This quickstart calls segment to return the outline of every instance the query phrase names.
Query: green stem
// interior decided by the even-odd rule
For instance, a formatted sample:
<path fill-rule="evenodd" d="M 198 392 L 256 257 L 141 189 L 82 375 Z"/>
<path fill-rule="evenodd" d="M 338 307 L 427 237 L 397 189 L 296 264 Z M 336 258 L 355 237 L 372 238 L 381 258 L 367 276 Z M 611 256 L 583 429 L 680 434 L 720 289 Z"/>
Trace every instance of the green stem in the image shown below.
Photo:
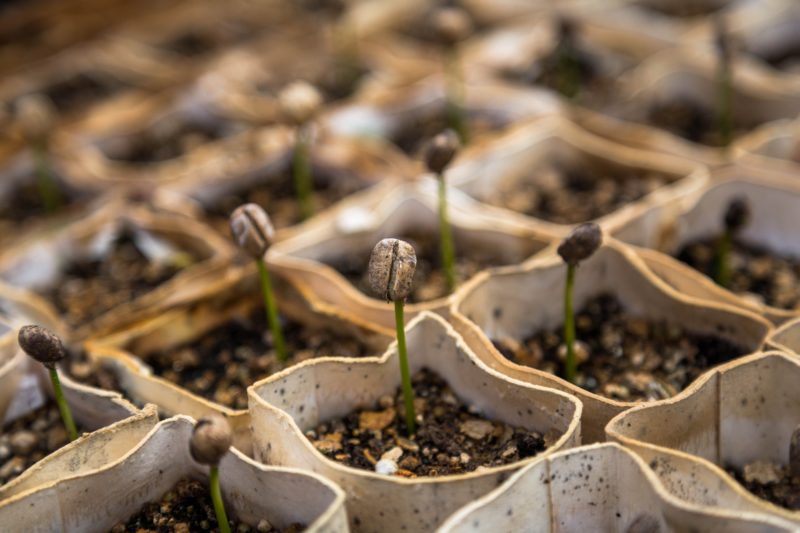
<path fill-rule="evenodd" d="M 293 175 L 296 195 L 302 219 L 305 220 L 313 216 L 312 194 L 313 190 L 311 165 L 309 155 L 309 147 L 307 134 L 304 130 L 305 128 L 301 126 L 297 132 L 297 138 L 293 158 Z"/>
<path fill-rule="evenodd" d="M 573 308 L 573 292 L 575 272 L 575 265 L 568 265 L 564 297 L 564 309 L 565 313 L 564 326 L 564 337 L 567 353 L 565 363 L 565 378 L 572 383 L 576 383 L 577 369 L 577 362 L 575 356 L 574 346 L 575 342 L 575 328 Z"/>
<path fill-rule="evenodd" d="M 54 367 L 49 369 L 50 377 L 54 391 L 55 399 L 57 404 L 70 441 L 75 441 L 78 437 L 78 432 L 69 406 L 65 398 L 58 374 L 56 368 Z"/>
<path fill-rule="evenodd" d="M 729 231 L 724 231 L 717 243 L 716 257 L 715 280 L 717 284 L 723 287 L 728 287 L 730 280 L 730 253 L 732 242 L 732 237 Z"/>
<path fill-rule="evenodd" d="M 39 194 L 46 211 L 52 212 L 59 208 L 62 203 L 59 191 L 50 172 L 47 160 L 47 152 L 45 143 L 39 143 L 32 147 L 33 156 L 36 169 L 37 183 Z"/>
<path fill-rule="evenodd" d="M 402 300 L 394 301 L 397 340 L 399 360 L 405 408 L 405 413 L 406 423 L 409 435 L 414 435 L 416 428 L 415 422 L 416 418 L 414 404 L 414 395 L 412 387 L 406 345 L 404 317 L 404 303 Z"/>
<path fill-rule="evenodd" d="M 279 321 L 278 313 L 272 290 L 272 286 L 268 269 L 263 258 L 256 259 L 259 271 L 267 318 L 272 335 L 273 346 L 280 362 L 284 362 L 288 359 L 288 354 Z"/>
<path fill-rule="evenodd" d="M 230 533 L 231 531 L 230 526 L 225 509 L 220 486 L 219 477 L 219 466 L 210 466 L 210 488 L 211 496 L 218 524 L 219 529 L 221 533 Z"/>
<path fill-rule="evenodd" d="M 463 80 L 461 74 L 461 67 L 457 51 L 455 50 L 446 54 L 445 61 L 446 78 L 445 82 L 446 88 L 446 108 L 448 124 L 457 134 L 461 143 L 465 146 L 469 141 L 469 134 L 463 109 Z"/>
<path fill-rule="evenodd" d="M 731 143 L 733 135 L 733 95 L 732 80 L 730 68 L 725 62 L 721 62 L 719 68 L 717 86 L 718 84 L 717 124 L 720 141 L 722 147 L 727 148 Z"/>
<path fill-rule="evenodd" d="M 580 75 L 578 62 L 576 58 L 574 49 L 571 44 L 559 44 L 558 61 L 558 89 L 561 94 L 567 98 L 572 99 L 576 97 L 580 89 Z"/>
<path fill-rule="evenodd" d="M 443 270 L 445 277 L 448 294 L 452 293 L 455 289 L 456 285 L 455 264 L 455 254 L 452 233 L 452 229 L 449 223 L 446 193 L 447 188 L 444 177 L 441 173 L 438 177 L 439 185 L 439 219 L 441 258 Z"/>

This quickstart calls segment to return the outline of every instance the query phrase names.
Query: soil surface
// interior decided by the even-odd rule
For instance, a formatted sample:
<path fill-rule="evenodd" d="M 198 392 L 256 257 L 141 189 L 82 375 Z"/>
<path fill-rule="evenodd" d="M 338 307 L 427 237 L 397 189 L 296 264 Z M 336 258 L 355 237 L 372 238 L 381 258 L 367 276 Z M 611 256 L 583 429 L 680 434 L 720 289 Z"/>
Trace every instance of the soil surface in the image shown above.
<path fill-rule="evenodd" d="M 126 231 L 118 236 L 108 253 L 100 259 L 85 258 L 75 260 L 64 267 L 60 278 L 45 290 L 39 291 L 41 295 L 54 305 L 71 327 L 82 326 L 117 306 L 128 303 L 148 292 L 175 276 L 184 267 L 194 259 L 184 253 L 177 254 L 172 262 L 152 262 L 137 247 L 131 234 Z"/>
<path fill-rule="evenodd" d="M 792 477 L 788 467 L 766 461 L 760 461 L 745 465 L 742 469 L 730 466 L 726 467 L 727 472 L 749 491 L 758 497 L 784 508 L 795 511 L 800 511 L 800 477 Z"/>
<path fill-rule="evenodd" d="M 447 295 L 446 281 L 441 266 L 441 256 L 438 233 L 414 233 L 408 232 L 395 237 L 406 241 L 414 247 L 417 259 L 412 292 L 406 300 L 411 303 L 430 301 Z M 486 268 L 514 263 L 514 261 L 502 258 L 492 250 L 475 247 L 465 250 L 465 246 L 460 246 L 457 238 L 455 243 L 457 284 L 461 284 Z M 367 271 L 371 248 L 341 257 L 325 259 L 324 262 L 343 276 L 363 294 L 376 298 L 369 283 Z"/>
<path fill-rule="evenodd" d="M 700 105 L 684 99 L 671 101 L 652 107 L 647 118 L 647 122 L 654 126 L 668 131 L 673 134 L 693 142 L 712 147 L 722 147 L 722 141 L 714 112 Z M 734 116 L 732 139 L 735 139 L 758 125 L 757 123 L 746 124 L 738 123 Z"/>
<path fill-rule="evenodd" d="M 609 398 L 622 401 L 659 400 L 676 395 L 707 369 L 745 354 L 747 350 L 716 336 L 689 332 L 679 326 L 663 322 L 653 322 L 630 315 L 613 295 L 603 294 L 591 298 L 576 314 L 576 355 L 579 361 L 577 384 L 585 389 Z M 539 331 L 521 342 L 508 338 L 492 340 L 498 350 L 511 361 L 561 376 L 566 349 L 563 345 L 563 325 L 549 331 Z"/>
<path fill-rule="evenodd" d="M 373 471 L 377 462 L 382 459 L 390 459 L 398 468 L 394 475 L 406 477 L 427 476 L 431 477 L 471 472 L 481 466 L 488 467 L 510 464 L 536 455 L 546 449 L 545 437 L 539 433 L 509 426 L 501 422 L 489 421 L 469 406 L 461 402 L 443 379 L 428 369 L 423 369 L 412 376 L 417 418 L 422 418 L 413 437 L 407 438 L 402 392 L 399 386 L 393 396 L 384 396 L 370 409 L 359 409 L 342 418 L 326 422 L 307 432 L 306 436 L 316 448 L 329 458 L 352 467 Z"/>
<path fill-rule="evenodd" d="M 648 194 L 669 183 L 669 177 L 655 172 L 620 168 L 585 165 L 569 169 L 559 169 L 549 166 L 537 171 L 537 176 L 526 176 L 513 180 L 507 180 L 499 184 L 493 195 L 481 199 L 487 203 L 554 223 L 573 224 L 593 220 L 611 213 L 625 205 L 639 200 Z"/>
<path fill-rule="evenodd" d="M 449 128 L 454 128 L 446 110 L 443 109 L 431 116 L 418 117 L 408 121 L 400 130 L 393 135 L 391 140 L 405 153 L 415 158 L 419 157 L 425 144 L 433 137 Z M 493 117 L 488 112 L 472 113 L 462 108 L 462 114 L 466 123 L 469 141 L 473 140 L 485 134 L 498 131 L 507 125 L 507 121 L 501 117 Z"/>
<path fill-rule="evenodd" d="M 359 357 L 376 354 L 353 337 L 326 331 L 311 330 L 294 321 L 282 320 L 282 328 L 290 358 L 283 364 L 279 361 L 273 347 L 271 334 L 266 322 L 263 310 L 260 305 L 252 316 L 245 318 L 237 318 L 201 336 L 198 340 L 180 347 L 144 356 L 146 363 L 152 367 L 155 374 L 177 384 L 194 393 L 231 408 L 247 409 L 246 389 L 256 381 L 303 360 L 324 356 Z"/>
<path fill-rule="evenodd" d="M 25 224 L 39 218 L 48 216 L 57 215 L 79 204 L 80 200 L 76 195 L 69 192 L 58 179 L 53 180 L 54 184 L 58 190 L 60 197 L 60 203 L 55 209 L 48 211 L 40 193 L 36 176 L 32 175 L 20 182 L 9 195 L 9 200 L 2 202 L 0 209 L 0 228 L 7 224 L 14 228 L 24 228 Z"/>
<path fill-rule="evenodd" d="M 72 114 L 84 110 L 90 106 L 111 97 L 130 86 L 119 80 L 109 76 L 87 73 L 77 73 L 55 82 L 44 88 L 43 94 L 50 99 L 59 113 Z"/>
<path fill-rule="evenodd" d="M 67 444 L 69 440 L 57 407 L 55 403 L 51 402 L 21 418 L 14 421 L 4 428 L 0 434 L 0 485 L 7 483 L 17 477 L 36 462 Z M 78 432 L 82 434 L 82 428 L 78 424 Z"/>
<path fill-rule="evenodd" d="M 65 373 L 73 380 L 85 385 L 111 391 L 123 392 L 116 374 L 112 369 L 94 360 L 89 359 L 85 351 L 86 350 L 69 348 L 67 358 L 59 363 L 60 370 Z"/>
<path fill-rule="evenodd" d="M 262 206 L 268 214 L 274 226 L 279 229 L 294 225 L 302 221 L 295 191 L 294 181 L 290 171 L 286 171 L 270 179 L 262 180 L 256 185 L 240 191 L 218 196 L 214 204 L 207 208 L 208 213 L 212 216 L 214 225 L 225 235 L 230 235 L 229 216 L 236 208 L 245 203 L 251 202 Z M 313 186 L 312 203 L 316 214 L 348 196 L 369 186 L 368 182 L 356 175 L 345 171 L 332 171 L 315 167 L 312 171 Z"/>
<path fill-rule="evenodd" d="M 771 306 L 783 309 L 796 309 L 800 304 L 800 260 L 779 256 L 762 247 L 745 243 L 738 239 L 733 240 L 730 259 L 731 271 L 730 284 L 728 289 L 735 293 L 744 295 L 749 299 Z M 689 243 L 676 254 L 678 259 L 713 279 L 715 274 L 717 237 Z"/>
<path fill-rule="evenodd" d="M 175 533 L 218 532 L 218 525 L 207 483 L 185 478 L 178 481 L 173 489 L 164 494 L 159 502 L 150 502 L 143 505 L 140 511 L 125 522 L 120 522 L 111 528 L 110 533 Z M 265 518 L 256 525 L 250 525 L 231 520 L 229 506 L 227 509 L 231 531 L 239 533 L 257 532 L 262 533 L 297 533 L 304 530 L 305 526 L 298 524 L 293 524 L 284 529 L 274 528 Z"/>

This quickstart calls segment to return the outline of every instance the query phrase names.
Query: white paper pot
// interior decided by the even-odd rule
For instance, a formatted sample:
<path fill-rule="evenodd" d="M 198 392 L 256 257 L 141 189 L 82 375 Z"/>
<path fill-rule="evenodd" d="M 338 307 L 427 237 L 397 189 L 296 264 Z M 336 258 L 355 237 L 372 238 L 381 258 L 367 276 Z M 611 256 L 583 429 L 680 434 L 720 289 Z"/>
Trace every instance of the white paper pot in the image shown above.
<path fill-rule="evenodd" d="M 444 518 L 458 507 L 491 489 L 508 474 L 531 460 L 462 475 L 411 479 L 394 476 L 389 477 L 345 466 L 324 457 L 304 436 L 303 432 L 326 420 L 344 415 L 356 408 L 371 405 L 382 395 L 392 393 L 401 382 L 395 344 L 382 357 L 357 360 L 330 358 L 308 361 L 256 384 L 249 389 L 255 457 L 265 463 L 299 467 L 317 472 L 339 484 L 348 495 L 347 505 L 352 529 L 359 531 L 432 531 Z M 476 407 L 483 415 L 493 419 L 543 432 L 554 430 L 561 435 L 543 454 L 578 444 L 581 404 L 569 395 L 511 380 L 490 369 L 474 356 L 460 338 L 442 318 L 427 311 L 412 321 L 407 328 L 408 355 L 411 372 L 426 367 L 441 375 L 462 400 Z"/>
<path fill-rule="evenodd" d="M 669 458 L 653 465 L 671 492 L 688 501 L 740 511 L 768 513 L 794 522 L 795 527 L 800 527 L 800 512 L 786 510 L 754 496 L 736 482 L 719 466 L 729 464 L 739 467 L 756 460 L 767 460 L 785 464 L 788 459 L 791 432 L 800 424 L 800 396 L 797 382 L 800 377 L 800 360 L 775 351 L 750 356 L 725 364 L 706 374 L 678 396 L 656 403 L 636 407 L 610 421 L 606 429 L 609 439 L 619 442 L 639 453 L 648 463 L 654 453 L 674 456 L 686 465 L 697 464 L 695 468 L 676 468 Z"/>
<path fill-rule="evenodd" d="M 375 244 L 383 238 L 398 237 L 405 231 L 431 231 L 438 235 L 437 184 L 433 179 L 424 179 L 416 183 L 387 183 L 343 202 L 339 206 L 307 223 L 290 238 L 274 246 L 268 253 L 268 261 L 290 280 L 312 307 L 360 321 L 366 321 L 390 331 L 394 329 L 394 313 L 391 305 L 362 293 L 325 261 L 357 254 L 364 257 L 366 262 Z M 485 253 L 505 264 L 517 263 L 540 251 L 551 241 L 551 237 L 532 228 L 520 226 L 507 218 L 490 214 L 488 209 L 451 188 L 447 193 L 448 209 L 456 250 L 469 248 L 472 254 Z M 422 310 L 445 312 L 452 295 L 406 306 L 406 316 L 408 320 Z"/>
<path fill-rule="evenodd" d="M 119 445 L 128 445 L 129 452 L 104 468 L 56 482 L 42 489 L 0 502 L 0 522 L 11 526 L 13 532 L 84 532 L 105 531 L 137 512 L 145 502 L 157 501 L 182 478 L 207 479 L 208 468 L 192 460 L 188 449 L 194 421 L 187 417 L 173 417 L 158 424 L 143 438 L 130 435 L 118 435 Z M 229 516 L 256 525 L 263 518 L 280 529 L 298 521 L 307 525 L 307 532 L 347 532 L 347 524 L 342 491 L 332 483 L 316 475 L 295 470 L 258 465 L 234 449 L 230 449 L 219 465 L 222 494 Z"/>
<path fill-rule="evenodd" d="M 564 321 L 563 297 L 566 268 L 558 254 L 548 253 L 533 259 L 522 265 L 480 275 L 463 288 L 451 307 L 451 322 L 479 358 L 493 368 L 512 378 L 538 385 L 552 387 L 576 395 L 583 403 L 582 435 L 585 443 L 604 440 L 603 427 L 614 416 L 636 404 L 613 400 L 585 390 L 557 376 L 509 361 L 494 346 L 491 339 L 511 338 L 520 340 L 538 331 L 552 329 Z M 575 277 L 574 308 L 579 310 L 586 300 L 603 292 L 609 292 L 618 298 L 630 313 L 653 321 L 665 320 L 693 332 L 717 335 L 750 351 L 759 350 L 772 327 L 767 321 L 755 314 L 722 304 L 695 299 L 676 292 L 652 274 L 630 248 L 610 238 L 606 238 L 604 243 L 593 256 L 581 264 Z"/>
<path fill-rule="evenodd" d="M 736 146 L 737 164 L 755 171 L 766 169 L 796 175 L 800 170 L 800 121 L 787 119 L 772 122 L 760 127 L 741 139 Z"/>
<path fill-rule="evenodd" d="M 562 452 L 540 459 L 516 473 L 498 488 L 455 513 L 438 529 L 438 533 L 493 531 L 567 532 L 572 531 L 641 531 L 633 528 L 636 522 L 652 524 L 650 531 L 690 531 L 791 532 L 791 525 L 773 518 L 752 513 L 734 513 L 713 508 L 692 506 L 670 495 L 644 461 L 634 453 L 614 443 L 585 446 Z"/>
<path fill-rule="evenodd" d="M 771 349 L 779 350 L 787 353 L 800 355 L 800 317 L 783 323 L 780 327 L 776 328 L 769 337 L 767 341 L 767 346 Z"/>

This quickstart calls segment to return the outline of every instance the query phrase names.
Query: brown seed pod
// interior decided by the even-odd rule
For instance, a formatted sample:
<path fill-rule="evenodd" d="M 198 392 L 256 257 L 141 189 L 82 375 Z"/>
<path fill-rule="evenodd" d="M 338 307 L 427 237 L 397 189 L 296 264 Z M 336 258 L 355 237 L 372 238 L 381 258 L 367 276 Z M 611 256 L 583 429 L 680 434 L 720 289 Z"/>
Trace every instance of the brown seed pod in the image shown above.
<path fill-rule="evenodd" d="M 424 148 L 423 153 L 424 160 L 427 167 L 430 171 L 439 175 L 444 171 L 455 156 L 460 148 L 460 143 L 457 133 L 451 129 L 447 129 L 434 137 L 427 142 Z"/>
<path fill-rule="evenodd" d="M 432 19 L 432 26 L 438 37 L 446 45 L 452 46 L 468 37 L 473 32 L 473 24 L 469 14 L 464 9 L 457 7 L 443 7 L 435 10 Z"/>
<path fill-rule="evenodd" d="M 592 222 L 588 222 L 580 225 L 573 229 L 569 235 L 562 241 L 557 250 L 558 253 L 567 264 L 573 266 L 588 258 L 598 249 L 602 242 L 602 232 L 598 224 Z"/>
<path fill-rule="evenodd" d="M 37 325 L 26 325 L 19 330 L 18 339 L 18 343 L 25 353 L 45 366 L 50 369 L 55 368 L 55 364 L 67 356 L 67 354 L 61 341 L 57 335 L 48 329 Z"/>
<path fill-rule="evenodd" d="M 24 96 L 19 99 L 16 105 L 16 115 L 23 136 L 29 142 L 40 142 L 46 139 L 55 122 L 57 112 L 51 100 L 45 96 L 37 94 L 30 94 Z"/>
<path fill-rule="evenodd" d="M 254 259 L 261 259 L 274 240 L 274 228 L 267 214 L 259 205 L 252 203 L 240 205 L 230 216 L 230 226 L 232 234 L 238 246 Z"/>
<path fill-rule="evenodd" d="M 789 459 L 789 467 L 791 476 L 800 478 L 800 425 L 795 428 L 790 438 Z"/>
<path fill-rule="evenodd" d="M 313 118 L 321 107 L 323 102 L 322 94 L 312 85 L 304 81 L 295 81 L 284 88 L 278 95 L 278 100 L 282 113 L 290 120 L 298 125 L 304 124 Z"/>
<path fill-rule="evenodd" d="M 398 239 L 388 238 L 380 241 L 374 248 L 371 255 L 368 268 L 369 282 L 375 294 L 387 301 L 397 301 L 404 300 L 411 292 L 416 264 L 416 255 L 413 247 L 408 243 Z"/>
<path fill-rule="evenodd" d="M 751 217 L 751 212 L 746 198 L 742 197 L 737 197 L 729 203 L 724 216 L 724 224 L 727 231 L 733 235 L 745 227 L 748 223 Z"/>
<path fill-rule="evenodd" d="M 232 445 L 232 431 L 226 418 L 216 413 L 202 417 L 195 425 L 190 442 L 190 452 L 194 460 L 202 464 L 213 466 L 217 465 Z"/>

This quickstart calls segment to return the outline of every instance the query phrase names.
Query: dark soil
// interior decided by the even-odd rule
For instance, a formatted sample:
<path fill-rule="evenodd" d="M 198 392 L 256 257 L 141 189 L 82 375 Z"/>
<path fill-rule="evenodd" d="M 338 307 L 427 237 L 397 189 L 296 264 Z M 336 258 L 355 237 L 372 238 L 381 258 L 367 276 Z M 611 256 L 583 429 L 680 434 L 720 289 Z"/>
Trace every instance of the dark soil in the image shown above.
<path fill-rule="evenodd" d="M 527 177 L 501 182 L 494 195 L 481 199 L 487 203 L 558 224 L 573 224 L 593 220 L 611 213 L 627 204 L 637 201 L 659 188 L 669 183 L 669 178 L 656 172 L 587 165 L 570 169 L 543 168 L 537 171 L 539 175 L 537 180 Z"/>
<path fill-rule="evenodd" d="M 397 447 L 402 451 L 402 456 L 393 459 L 399 467 L 395 475 L 406 477 L 427 476 L 431 477 L 471 472 L 481 466 L 488 467 L 510 464 L 536 455 L 546 449 L 545 438 L 539 433 L 488 420 L 460 401 L 443 379 L 428 369 L 422 369 L 412 377 L 417 417 L 422 419 L 413 438 L 407 438 L 402 392 L 399 387 L 393 396 L 384 396 L 370 409 L 359 409 L 342 418 L 326 422 L 307 432 L 306 436 L 316 448 L 329 458 L 349 466 L 372 471 L 382 455 Z"/>
<path fill-rule="evenodd" d="M 693 333 L 678 326 L 663 322 L 653 322 L 630 315 L 616 298 L 609 294 L 601 294 L 591 299 L 575 316 L 577 345 L 576 352 L 579 361 L 577 384 L 587 390 L 612 399 L 624 401 L 658 400 L 670 397 L 678 393 L 709 368 L 745 354 L 748 350 L 713 335 Z M 513 339 L 493 339 L 496 348 L 510 361 L 562 376 L 563 360 L 563 325 L 549 331 L 539 331 L 521 342 Z M 581 362 L 580 352 L 584 354 L 585 361 Z"/>
<path fill-rule="evenodd" d="M 288 320 L 282 320 L 282 328 L 290 357 L 284 364 L 279 361 L 273 349 L 271 334 L 261 305 L 252 315 L 245 318 L 236 318 L 208 332 L 195 341 L 180 347 L 143 356 L 156 374 L 194 393 L 231 408 L 247 409 L 247 398 L 246 389 L 255 382 L 282 369 L 307 359 L 324 356 L 360 357 L 375 354 L 353 337 L 327 331 L 311 330 L 296 322 Z"/>
<path fill-rule="evenodd" d="M 23 228 L 26 223 L 38 218 L 62 213 L 70 208 L 80 204 L 79 196 L 67 190 L 59 179 L 52 180 L 60 194 L 61 203 L 53 211 L 48 211 L 42 199 L 36 177 L 32 175 L 20 181 L 19 186 L 14 189 L 0 208 L 0 225 L 8 224 L 15 228 Z"/>
<path fill-rule="evenodd" d="M 0 485 L 7 483 L 20 475 L 28 468 L 46 456 L 70 443 L 57 406 L 52 402 L 7 425 L 0 434 Z M 79 424 L 78 431 L 82 434 L 82 429 Z"/>
<path fill-rule="evenodd" d="M 570 97 L 570 91 L 583 92 L 591 89 L 591 85 L 602 85 L 603 80 L 595 59 L 588 52 L 572 46 L 557 45 L 550 54 L 532 64 L 530 68 L 515 75 L 518 81 L 528 84 L 544 86 Z M 606 84 L 610 80 L 605 80 Z"/>
<path fill-rule="evenodd" d="M 287 170 L 282 173 L 246 189 L 217 196 L 214 203 L 206 209 L 213 219 L 214 225 L 224 234 L 229 235 L 229 217 L 233 210 L 245 203 L 251 202 L 262 206 L 269 215 L 274 226 L 279 229 L 295 225 L 302 221 L 291 171 Z M 312 169 L 313 188 L 312 197 L 312 204 L 316 213 L 325 209 L 342 199 L 369 186 L 368 182 L 356 175 L 346 171 L 335 171 L 316 167 Z"/>
<path fill-rule="evenodd" d="M 741 469 L 730 466 L 726 467 L 727 472 L 751 493 L 758 497 L 784 508 L 795 511 L 800 511 L 800 477 L 792 477 L 788 467 L 775 464 L 768 464 L 768 469 L 775 473 L 774 479 L 764 479 L 759 476 L 748 475 L 747 468 Z M 751 467 L 756 465 L 747 465 Z"/>
<path fill-rule="evenodd" d="M 51 100 L 59 113 L 72 114 L 83 111 L 90 106 L 111 97 L 130 86 L 119 80 L 106 75 L 80 72 L 67 77 L 51 84 L 43 89 L 43 94 Z"/>
<path fill-rule="evenodd" d="M 219 532 L 216 516 L 207 483 L 185 478 L 177 482 L 173 489 L 163 495 L 159 502 L 145 503 L 139 512 L 131 517 L 125 522 L 120 522 L 111 528 L 110 533 L 174 533 Z M 250 525 L 231 520 L 230 514 L 228 518 L 232 531 L 239 533 L 255 532 L 264 533 L 297 533 L 305 529 L 303 525 L 293 524 L 283 529 L 274 528 L 267 520 L 260 521 L 258 525 Z M 230 513 L 230 508 L 225 509 Z"/>
<path fill-rule="evenodd" d="M 118 237 L 108 253 L 101 259 L 84 258 L 75 260 L 67 265 L 62 272 L 61 277 L 45 290 L 40 291 L 41 295 L 54 305 L 71 327 L 82 326 L 117 306 L 130 302 L 155 288 L 175 276 L 186 263 L 191 263 L 192 257 L 183 254 L 173 263 L 168 264 L 151 262 L 137 247 L 131 234 L 125 231 Z"/>
<path fill-rule="evenodd" d="M 448 117 L 448 110 L 441 110 L 434 115 L 421 117 L 410 121 L 400 130 L 393 135 L 391 140 L 404 152 L 413 157 L 418 157 L 427 141 L 448 128 L 453 128 L 452 122 Z M 462 108 L 462 113 L 466 122 L 469 140 L 473 140 L 481 135 L 501 130 L 507 122 L 499 117 L 493 117 L 487 113 L 472 113 Z"/>
<path fill-rule="evenodd" d="M 760 246 L 754 245 L 735 239 L 732 245 L 730 262 L 731 268 L 730 284 L 728 289 L 737 294 L 745 294 L 770 306 L 786 309 L 796 309 L 800 304 L 800 260 L 779 256 Z M 678 259 L 713 279 L 715 274 L 717 237 L 689 243 L 676 254 Z"/>
<path fill-rule="evenodd" d="M 655 127 L 661 128 L 690 141 L 712 147 L 719 147 L 723 145 L 714 111 L 685 99 L 667 102 L 653 106 L 649 111 L 647 121 Z M 758 125 L 737 123 L 735 116 L 732 135 L 734 139 Z"/>
<path fill-rule="evenodd" d="M 446 281 L 441 266 L 441 258 L 438 233 L 407 232 L 393 237 L 406 241 L 414 247 L 417 259 L 412 292 L 406 300 L 411 303 L 430 301 L 447 295 Z M 502 258 L 495 250 L 488 250 L 484 247 L 475 247 L 465 248 L 455 239 L 456 262 L 455 266 L 457 283 L 462 283 L 486 268 L 510 264 L 514 261 Z M 322 261 L 337 271 L 361 292 L 374 298 L 374 294 L 369 283 L 367 269 L 372 248 L 337 257 L 331 257 Z"/>
<path fill-rule="evenodd" d="M 111 391 L 123 392 L 116 373 L 109 367 L 102 364 L 95 360 L 91 360 L 83 349 L 71 348 L 67 350 L 68 354 L 67 358 L 59 363 L 60 370 L 65 373 L 73 380 L 85 385 Z"/>

